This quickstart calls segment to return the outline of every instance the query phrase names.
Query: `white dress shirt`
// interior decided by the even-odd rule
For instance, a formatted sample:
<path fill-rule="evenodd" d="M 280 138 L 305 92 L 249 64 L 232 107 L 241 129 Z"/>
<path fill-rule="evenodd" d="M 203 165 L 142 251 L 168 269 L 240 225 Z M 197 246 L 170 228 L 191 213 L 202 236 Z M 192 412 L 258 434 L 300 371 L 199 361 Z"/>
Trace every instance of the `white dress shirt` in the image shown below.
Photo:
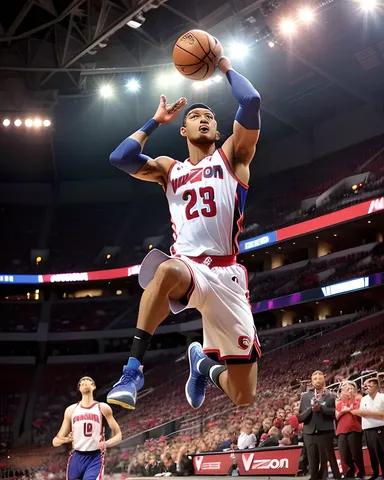
<path fill-rule="evenodd" d="M 239 449 L 250 449 L 255 448 L 256 444 L 256 436 L 253 434 L 249 434 L 249 435 L 243 432 L 241 432 L 240 437 L 239 435 L 237 445 Z"/>
<path fill-rule="evenodd" d="M 360 406 L 360 410 L 366 410 L 371 411 L 380 412 L 384 414 L 384 394 L 377 392 L 373 400 L 369 395 L 364 396 L 361 401 Z M 382 420 L 371 418 L 366 418 L 362 417 L 362 426 L 363 430 L 373 428 L 384 426 L 384 420 Z"/>

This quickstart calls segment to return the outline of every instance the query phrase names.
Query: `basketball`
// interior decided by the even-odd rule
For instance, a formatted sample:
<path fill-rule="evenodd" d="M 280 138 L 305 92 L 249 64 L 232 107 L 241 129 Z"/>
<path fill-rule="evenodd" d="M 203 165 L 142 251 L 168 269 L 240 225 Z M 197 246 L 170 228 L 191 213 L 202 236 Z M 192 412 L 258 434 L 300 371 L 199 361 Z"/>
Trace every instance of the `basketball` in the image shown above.
<path fill-rule="evenodd" d="M 190 30 L 181 36 L 176 43 L 173 52 L 173 59 L 176 69 L 184 76 L 192 80 L 203 81 L 209 79 L 212 75 L 222 54 L 222 49 L 221 45 L 215 37 L 204 31 L 200 30 Z"/>

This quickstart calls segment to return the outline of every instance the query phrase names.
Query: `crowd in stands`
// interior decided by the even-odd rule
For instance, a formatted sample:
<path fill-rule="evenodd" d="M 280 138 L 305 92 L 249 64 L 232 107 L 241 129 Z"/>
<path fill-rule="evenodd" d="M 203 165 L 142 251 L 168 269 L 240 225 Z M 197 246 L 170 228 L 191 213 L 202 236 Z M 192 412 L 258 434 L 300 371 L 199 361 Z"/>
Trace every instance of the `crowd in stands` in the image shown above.
<path fill-rule="evenodd" d="M 210 386 L 205 403 L 199 411 L 191 411 L 184 397 L 184 385 L 187 373 L 187 365 L 185 360 L 175 363 L 173 359 L 150 370 L 147 376 L 146 390 L 142 393 L 135 412 L 116 411 L 116 417 L 121 426 L 125 439 L 163 423 L 180 418 L 180 433 L 171 436 L 149 439 L 135 448 L 117 448 L 110 451 L 106 461 L 108 471 L 142 474 L 150 469 L 173 469 L 182 457 L 187 464 L 188 455 L 225 448 L 218 444 L 239 444 L 241 432 L 250 428 L 254 437 L 255 446 L 286 445 L 297 441 L 301 431 L 296 417 L 300 393 L 306 389 L 306 382 L 313 370 L 320 369 L 325 372 L 328 384 L 359 376 L 365 370 L 384 370 L 384 356 L 382 350 L 384 332 L 382 328 L 383 313 L 372 318 L 364 319 L 332 332 L 310 338 L 285 350 L 283 355 L 278 351 L 264 355 L 260 362 L 260 375 L 257 400 L 253 407 L 234 407 L 220 390 Z M 76 393 L 71 387 L 80 372 L 73 372 L 70 386 L 59 373 L 56 386 L 61 386 L 61 392 L 56 391 L 55 396 L 60 406 L 61 415 L 65 405 L 76 399 Z M 57 450 L 51 449 L 48 454 L 52 456 L 47 464 L 56 469 L 58 464 Z M 52 436 L 46 436 L 45 443 L 49 443 Z M 153 401 L 154 396 L 162 401 Z M 53 421 L 50 411 L 49 422 Z M 32 428 L 38 430 L 38 425 Z"/>
<path fill-rule="evenodd" d="M 40 312 L 41 303 L 29 301 L 23 302 L 13 302 L 5 301 L 0 303 L 0 316 L 1 320 L 0 325 L 0 332 L 8 332 L 29 333 L 36 332 L 38 324 Z"/>
<path fill-rule="evenodd" d="M 250 293 L 251 299 L 263 300 L 281 296 L 342 281 L 351 278 L 382 271 L 384 264 L 384 244 L 380 243 L 368 250 L 351 253 L 334 257 L 328 260 L 327 255 L 315 261 L 310 260 L 304 265 L 294 269 L 294 263 L 289 270 L 279 272 L 279 269 L 273 270 L 268 274 L 257 274 L 253 275 L 250 284 Z M 325 275 L 319 276 L 323 271 Z"/>
<path fill-rule="evenodd" d="M 8 253 L 0 258 L 0 272 L 13 273 L 43 273 L 77 271 L 109 268 L 139 263 L 149 245 L 144 245 L 144 239 L 156 236 L 163 236 L 164 248 L 170 241 L 169 214 L 165 200 L 153 195 L 134 211 L 129 204 L 76 204 L 36 206 L 0 205 L 0 246 Z M 245 215 L 246 226 L 244 238 L 302 221 L 361 201 L 384 191 L 384 180 L 382 164 L 383 153 L 378 154 L 384 146 L 384 136 L 379 136 L 293 169 L 276 173 L 265 179 L 255 179 Z M 361 189 L 343 193 L 342 198 L 335 198 L 324 207 L 299 214 L 301 201 L 318 196 L 344 178 L 360 172 L 364 165 L 363 171 L 372 173 Z M 49 250 L 49 255 L 40 265 L 36 265 L 31 257 L 31 249 L 43 246 Z M 111 258 L 107 262 L 105 248 L 117 246 Z"/>
<path fill-rule="evenodd" d="M 261 179 L 255 182 L 255 191 L 251 197 L 253 201 L 246 206 L 245 218 L 246 226 L 244 238 L 247 238 L 303 221 L 362 201 L 361 193 L 379 194 L 383 190 L 384 184 L 382 164 L 383 154 L 376 156 L 384 146 L 384 136 L 380 136 L 328 155 L 315 161 L 297 168 L 279 172 L 268 177 L 268 181 Z M 314 210 L 309 214 L 300 210 L 300 205 L 303 200 L 317 197 L 344 178 L 363 172 L 369 172 L 373 174 L 358 192 L 350 190 L 348 195 L 346 191 L 342 202 L 332 202 L 324 208 Z M 364 170 L 359 169 L 365 165 Z M 372 162 L 367 163 L 371 158 Z"/>

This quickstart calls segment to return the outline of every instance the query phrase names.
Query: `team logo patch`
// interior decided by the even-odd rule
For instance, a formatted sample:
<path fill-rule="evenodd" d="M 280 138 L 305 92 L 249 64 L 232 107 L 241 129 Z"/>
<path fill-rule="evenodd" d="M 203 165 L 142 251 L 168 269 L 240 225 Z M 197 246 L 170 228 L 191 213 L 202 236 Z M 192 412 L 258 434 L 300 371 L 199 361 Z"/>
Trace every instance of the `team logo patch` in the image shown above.
<path fill-rule="evenodd" d="M 251 338 L 247 336 L 242 336 L 238 337 L 238 347 L 243 350 L 247 350 L 251 345 Z"/>

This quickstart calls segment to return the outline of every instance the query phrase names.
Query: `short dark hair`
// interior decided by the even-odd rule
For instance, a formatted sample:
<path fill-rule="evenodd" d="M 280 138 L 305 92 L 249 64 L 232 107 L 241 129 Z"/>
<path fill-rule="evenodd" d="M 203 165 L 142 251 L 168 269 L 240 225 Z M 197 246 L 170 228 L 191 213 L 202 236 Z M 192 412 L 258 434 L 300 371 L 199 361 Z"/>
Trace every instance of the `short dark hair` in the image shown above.
<path fill-rule="evenodd" d="M 379 382 L 378 378 L 374 377 L 374 378 L 367 379 L 364 383 L 372 382 L 376 384 L 378 386 L 379 386 Z"/>
<path fill-rule="evenodd" d="M 324 373 L 322 371 L 318 370 L 314 371 L 311 375 L 311 379 L 313 375 L 318 374 L 322 374 L 320 375 L 324 376 Z"/>
<path fill-rule="evenodd" d="M 212 109 L 208 106 L 202 103 L 195 103 L 191 105 L 190 105 L 184 113 L 182 125 L 184 128 L 186 125 L 186 118 L 190 111 L 191 111 L 198 108 L 203 108 L 208 110 L 211 111 L 212 114 L 215 115 Z"/>
<path fill-rule="evenodd" d="M 84 380 L 88 380 L 92 382 L 95 387 L 96 387 L 95 381 L 90 377 L 88 376 L 83 376 L 78 382 L 78 388 L 80 387 L 80 383 Z"/>

